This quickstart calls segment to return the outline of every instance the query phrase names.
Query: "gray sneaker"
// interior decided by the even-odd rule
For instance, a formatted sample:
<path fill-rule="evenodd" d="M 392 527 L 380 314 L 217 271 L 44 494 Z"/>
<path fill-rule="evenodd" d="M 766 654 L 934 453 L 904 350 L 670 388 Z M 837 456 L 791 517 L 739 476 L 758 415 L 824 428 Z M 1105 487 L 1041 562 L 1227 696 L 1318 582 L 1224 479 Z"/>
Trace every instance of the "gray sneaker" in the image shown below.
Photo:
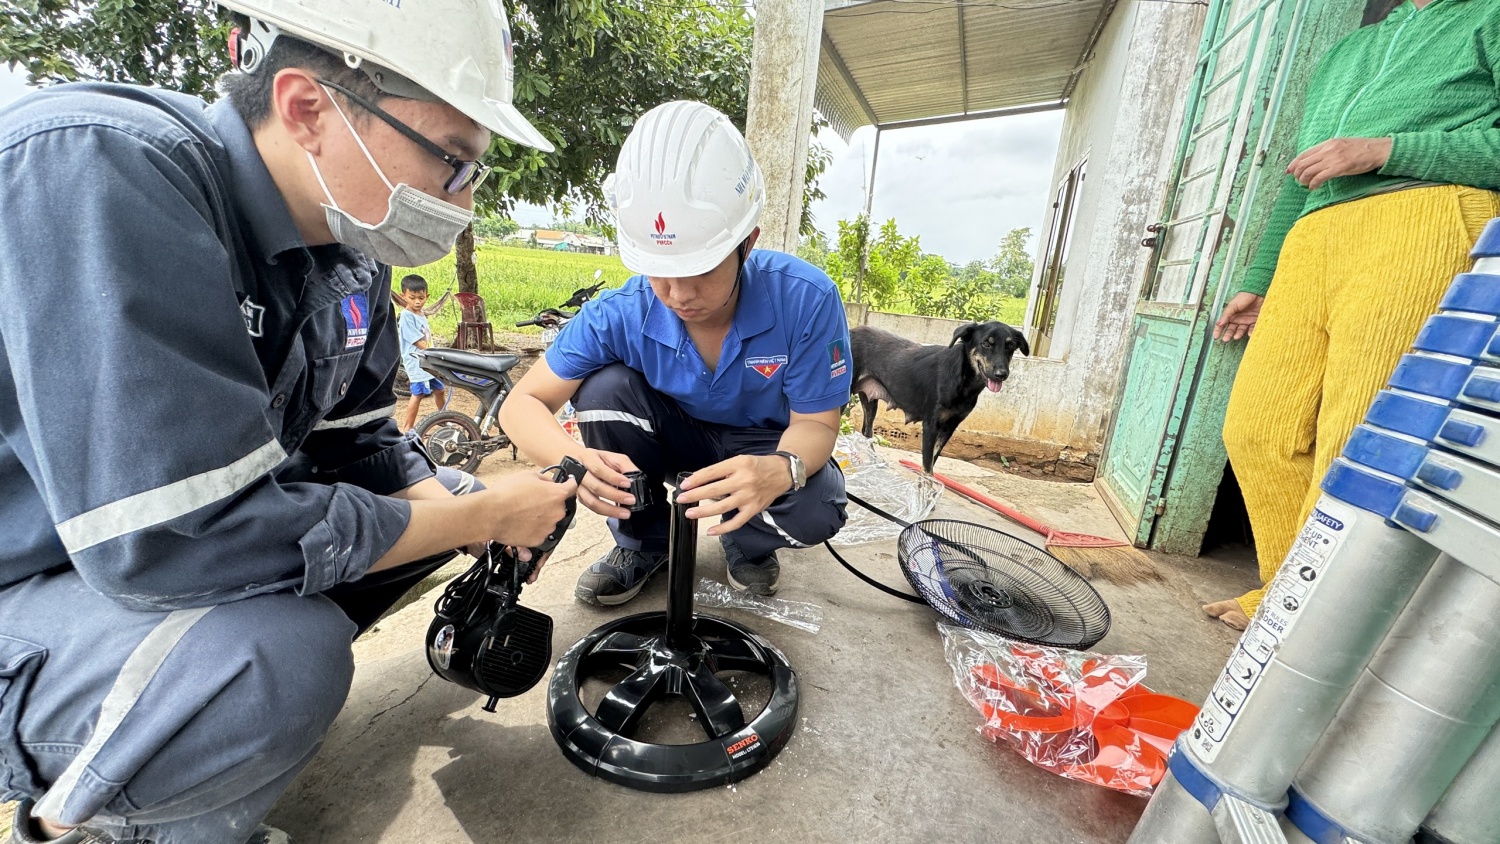
<path fill-rule="evenodd" d="M 749 560 L 729 535 L 719 537 L 725 553 L 727 577 L 731 586 L 736 589 L 763 596 L 773 596 L 778 589 L 780 569 L 778 560 L 774 552 L 757 560 Z"/>
<path fill-rule="evenodd" d="M 575 596 L 583 602 L 596 605 L 615 606 L 629 601 L 639 593 L 650 577 L 665 566 L 668 557 L 666 553 L 655 554 L 628 550 L 617 546 L 607 555 L 592 565 L 580 576 L 575 591 Z"/>
<path fill-rule="evenodd" d="M 14 816 L 8 844 L 149 844 L 149 842 L 123 842 L 101 833 L 82 828 L 76 828 L 57 838 L 44 838 L 30 814 L 35 802 L 27 798 L 18 804 Z M 245 844 L 293 844 L 287 833 L 262 824 Z"/>

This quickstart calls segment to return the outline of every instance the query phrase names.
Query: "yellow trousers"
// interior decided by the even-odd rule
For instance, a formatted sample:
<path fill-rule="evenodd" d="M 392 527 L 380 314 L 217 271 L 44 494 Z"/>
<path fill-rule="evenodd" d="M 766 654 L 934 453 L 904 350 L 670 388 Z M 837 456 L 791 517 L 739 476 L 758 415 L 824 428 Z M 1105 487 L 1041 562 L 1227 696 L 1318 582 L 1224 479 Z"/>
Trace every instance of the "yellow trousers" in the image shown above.
<path fill-rule="evenodd" d="M 1223 436 L 1251 521 L 1262 583 L 1270 583 L 1319 497 L 1322 478 L 1455 276 L 1470 267 L 1469 252 L 1487 221 L 1500 213 L 1500 193 L 1458 186 L 1407 189 L 1328 207 L 1300 219 L 1286 237 L 1272 284 L 1237 375 L 1227 412 Z M 1265 591 L 1263 586 L 1238 599 L 1247 615 L 1253 615 Z"/>

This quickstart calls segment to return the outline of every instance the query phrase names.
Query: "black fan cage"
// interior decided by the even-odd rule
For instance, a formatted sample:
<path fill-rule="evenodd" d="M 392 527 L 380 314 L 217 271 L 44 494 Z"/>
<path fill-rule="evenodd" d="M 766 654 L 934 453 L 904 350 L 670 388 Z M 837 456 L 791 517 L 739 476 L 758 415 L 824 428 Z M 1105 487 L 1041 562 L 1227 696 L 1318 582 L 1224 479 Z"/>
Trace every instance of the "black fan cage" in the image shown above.
<path fill-rule="evenodd" d="M 907 527 L 898 538 L 898 561 L 910 585 L 938 612 L 958 624 L 1029 643 L 1082 650 L 1092 647 L 1107 634 L 1111 623 L 1110 611 L 1100 595 L 1084 578 L 1043 549 L 995 529 L 956 520 L 926 520 Z"/>

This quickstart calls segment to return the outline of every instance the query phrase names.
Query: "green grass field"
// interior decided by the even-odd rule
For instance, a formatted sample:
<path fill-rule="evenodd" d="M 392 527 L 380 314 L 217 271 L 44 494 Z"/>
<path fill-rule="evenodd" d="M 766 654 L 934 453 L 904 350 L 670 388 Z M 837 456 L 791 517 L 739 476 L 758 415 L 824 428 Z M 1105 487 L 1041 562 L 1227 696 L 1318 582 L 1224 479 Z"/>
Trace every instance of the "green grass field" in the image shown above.
<path fill-rule="evenodd" d="M 1000 321 L 1019 328 L 1025 315 L 1026 300 L 1022 298 L 1006 298 L 999 301 L 998 307 L 987 315 L 985 319 Z M 883 312 L 888 313 L 911 315 L 916 315 L 916 311 L 907 303 L 900 303 L 893 306 L 889 305 Z"/>
<path fill-rule="evenodd" d="M 1005 300 L 998 312 L 991 318 L 1020 328 L 1025 315 L 1026 303 L 1025 298 L 1010 298 Z"/>
<path fill-rule="evenodd" d="M 616 287 L 632 275 L 616 257 L 483 244 L 476 250 L 479 295 L 485 300 L 488 318 L 497 331 L 511 331 L 515 322 L 531 319 L 543 308 L 559 306 L 578 288 L 592 285 L 595 270 L 604 270 L 600 280 L 607 282 L 606 287 Z M 412 270 L 398 268 L 393 271 L 393 281 L 398 284 L 400 278 L 409 272 L 416 272 L 428 280 L 431 298 L 435 299 L 451 288 L 456 291 L 454 259 L 451 254 L 440 261 Z M 435 335 L 451 338 L 455 330 L 459 314 L 456 304 L 451 304 L 429 320 Z"/>
<path fill-rule="evenodd" d="M 577 288 L 591 285 L 595 270 L 602 270 L 606 288 L 617 287 L 632 275 L 617 257 L 482 244 L 476 250 L 479 293 L 485 300 L 488 318 L 497 331 L 512 331 L 515 322 L 531 319 L 543 308 L 560 306 Z M 451 254 L 440 261 L 412 270 L 397 268 L 392 275 L 396 282 L 408 272 L 415 272 L 427 279 L 432 299 L 455 287 L 454 258 Z M 450 340 L 458 322 L 458 308 L 452 303 L 430 319 L 434 334 Z M 1024 316 L 1025 299 L 1007 299 L 993 319 L 1019 326 Z M 533 333 L 539 329 L 529 328 L 524 330 Z"/>

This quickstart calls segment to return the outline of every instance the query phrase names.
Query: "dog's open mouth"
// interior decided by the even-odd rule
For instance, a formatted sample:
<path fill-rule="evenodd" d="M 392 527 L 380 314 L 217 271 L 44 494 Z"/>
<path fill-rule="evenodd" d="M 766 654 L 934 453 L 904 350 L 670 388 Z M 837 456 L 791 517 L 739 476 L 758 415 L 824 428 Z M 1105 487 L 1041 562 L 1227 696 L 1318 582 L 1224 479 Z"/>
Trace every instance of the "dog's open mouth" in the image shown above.
<path fill-rule="evenodd" d="M 1004 379 L 997 379 L 992 377 L 987 379 L 987 389 L 992 392 L 996 392 L 1000 391 L 1004 383 Z"/>

